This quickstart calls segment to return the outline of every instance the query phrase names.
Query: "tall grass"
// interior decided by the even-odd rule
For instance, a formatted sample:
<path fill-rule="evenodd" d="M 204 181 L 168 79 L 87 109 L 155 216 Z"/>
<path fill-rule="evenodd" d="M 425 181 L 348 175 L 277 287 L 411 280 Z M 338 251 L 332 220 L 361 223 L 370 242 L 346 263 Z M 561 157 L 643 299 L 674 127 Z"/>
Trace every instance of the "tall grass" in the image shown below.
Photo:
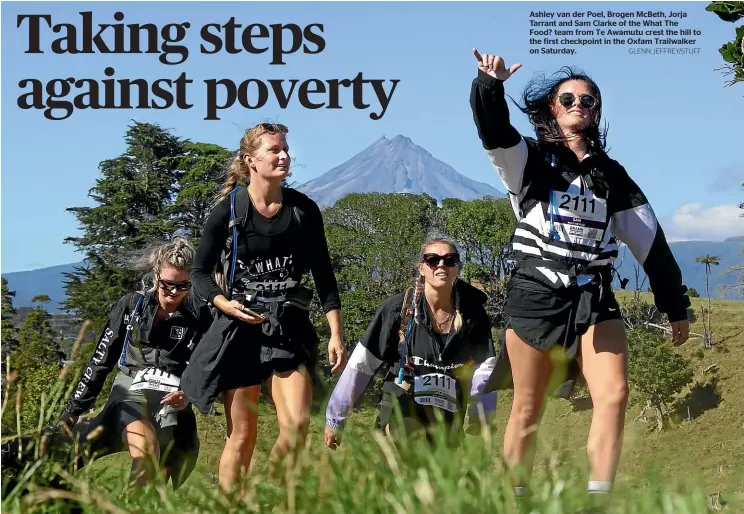
<path fill-rule="evenodd" d="M 337 452 L 324 448 L 322 434 L 324 423 L 322 412 L 313 417 L 308 443 L 295 462 L 288 463 L 280 479 L 268 479 L 266 456 L 273 442 L 276 423 L 272 406 L 262 403 L 260 427 L 253 467 L 239 492 L 228 498 L 223 495 L 216 483 L 217 464 L 224 440 L 224 417 L 198 416 L 201 444 L 198 466 L 187 482 L 177 491 L 159 481 L 141 488 L 128 487 L 130 458 L 125 453 L 97 460 L 90 455 L 86 466 L 77 471 L 70 462 L 51 451 L 45 428 L 53 422 L 77 377 L 69 377 L 65 369 L 44 398 L 36 430 L 3 437 L 3 443 L 24 442 L 12 448 L 23 455 L 21 469 L 3 475 L 2 512 L 23 513 L 209 513 L 373 513 L 396 514 L 431 513 L 530 513 L 565 514 L 597 512 L 644 514 L 698 514 L 709 512 L 709 496 L 699 482 L 694 483 L 695 462 L 691 463 L 689 476 L 677 476 L 673 482 L 659 478 L 658 469 L 634 470 L 634 480 L 617 488 L 608 505 L 595 506 L 586 491 L 588 473 L 584 453 L 559 447 L 540 452 L 530 498 L 516 501 L 501 455 L 501 436 L 496 429 L 486 428 L 479 436 L 466 436 L 456 448 L 447 446 L 443 432 L 436 432 L 432 445 L 416 438 L 396 446 L 372 426 L 375 410 L 363 409 L 354 415 Z M 559 424 L 543 424 L 542 433 L 557 428 L 568 432 L 578 426 L 565 417 Z M 6 384 L 2 406 L 10 403 Z M 509 409 L 502 403 L 500 410 Z"/>

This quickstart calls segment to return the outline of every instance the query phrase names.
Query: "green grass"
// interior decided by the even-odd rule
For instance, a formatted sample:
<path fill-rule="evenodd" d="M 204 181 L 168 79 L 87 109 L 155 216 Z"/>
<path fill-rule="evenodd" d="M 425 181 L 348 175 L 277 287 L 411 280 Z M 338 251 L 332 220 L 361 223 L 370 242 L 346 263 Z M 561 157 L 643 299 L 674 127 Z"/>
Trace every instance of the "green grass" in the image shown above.
<path fill-rule="evenodd" d="M 368 407 L 355 412 L 338 451 L 330 451 L 323 445 L 324 412 L 314 414 L 307 446 L 297 466 L 277 483 L 266 479 L 266 460 L 278 430 L 272 405 L 262 404 L 257 446 L 247 494 L 228 503 L 222 499 L 215 479 L 224 438 L 224 418 L 220 404 L 217 416 L 198 416 L 202 447 L 196 470 L 179 492 L 156 485 L 136 492 L 125 489 L 129 471 L 128 455 L 108 456 L 81 470 L 72 489 L 81 493 L 86 512 L 155 512 L 159 514 L 196 512 L 349 513 L 517 512 L 500 458 L 504 429 L 511 404 L 511 395 L 503 392 L 492 431 L 480 437 L 469 437 L 456 452 L 437 446 L 432 451 L 417 443 L 401 456 L 372 430 L 376 412 Z M 650 429 L 652 423 L 634 422 L 641 405 L 632 404 L 627 414 L 623 454 L 610 512 L 645 513 L 707 513 L 709 495 L 718 493 L 728 512 L 744 512 L 744 373 L 740 370 L 744 359 L 744 302 L 714 301 L 713 305 L 713 349 L 701 350 L 702 338 L 695 339 L 677 350 L 693 362 L 697 385 L 680 393 L 691 398 L 681 409 L 682 415 L 660 434 Z M 559 513 L 586 512 L 586 439 L 592 411 L 566 400 L 550 400 L 539 433 L 539 447 L 536 461 L 533 505 L 524 507 L 526 512 Z M 66 512 L 50 498 L 36 506 L 35 512 Z M 3 512 L 22 512 L 19 498 L 3 503 Z M 703 334 L 701 318 L 692 325 L 692 332 Z M 696 314 L 700 316 L 701 299 L 692 299 Z M 631 295 L 619 293 L 622 302 Z M 721 397 L 716 406 L 710 399 Z M 716 367 L 703 374 L 714 363 Z"/>

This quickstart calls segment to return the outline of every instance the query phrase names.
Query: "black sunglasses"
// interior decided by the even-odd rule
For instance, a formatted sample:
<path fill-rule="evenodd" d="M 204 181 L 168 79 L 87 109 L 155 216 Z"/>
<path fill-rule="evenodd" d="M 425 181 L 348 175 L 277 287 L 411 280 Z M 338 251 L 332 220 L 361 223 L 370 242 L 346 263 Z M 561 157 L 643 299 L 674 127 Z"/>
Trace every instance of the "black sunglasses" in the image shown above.
<path fill-rule="evenodd" d="M 178 292 L 184 292 L 189 290 L 192 285 L 190 281 L 174 282 L 167 281 L 159 278 L 158 283 L 161 288 L 168 293 L 171 294 L 175 291 Z"/>
<path fill-rule="evenodd" d="M 435 253 L 428 253 L 424 254 L 422 259 L 424 263 L 428 265 L 432 269 L 436 269 L 441 261 L 443 261 L 446 267 L 453 267 L 457 265 L 460 261 L 460 257 L 458 253 L 449 253 L 444 255 L 440 255 Z"/>
<path fill-rule="evenodd" d="M 573 106 L 577 96 L 572 93 L 562 93 L 558 98 L 560 104 L 567 108 Z M 593 96 L 589 94 L 580 95 L 580 102 L 583 107 L 589 109 L 593 108 L 597 103 L 597 99 Z"/>

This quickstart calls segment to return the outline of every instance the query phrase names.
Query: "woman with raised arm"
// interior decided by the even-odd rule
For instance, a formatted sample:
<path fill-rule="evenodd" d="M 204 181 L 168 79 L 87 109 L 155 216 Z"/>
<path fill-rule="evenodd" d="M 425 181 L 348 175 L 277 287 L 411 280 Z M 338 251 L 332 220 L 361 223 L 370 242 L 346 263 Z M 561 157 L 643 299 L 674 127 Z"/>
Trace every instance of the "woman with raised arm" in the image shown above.
<path fill-rule="evenodd" d="M 468 432 L 479 432 L 482 423 L 495 413 L 497 393 L 483 394 L 483 388 L 493 368 L 495 358 L 489 318 L 485 309 L 486 294 L 458 278 L 462 265 L 456 245 L 447 239 L 435 237 L 425 241 L 415 265 L 415 282 L 408 294 L 401 293 L 386 300 L 376 313 L 363 338 L 357 345 L 329 400 L 326 416 L 325 443 L 334 450 L 341 442 L 341 431 L 353 408 L 380 367 L 387 365 L 378 426 L 396 441 L 421 429 L 428 430 L 439 425 L 439 418 L 447 428 L 449 441 L 456 444 L 462 434 L 465 415 L 469 413 Z M 400 424 L 394 415 L 396 403 L 402 415 Z"/>
<path fill-rule="evenodd" d="M 219 467 L 219 482 L 225 492 L 230 492 L 250 465 L 257 434 L 260 385 L 265 381 L 276 409 L 280 433 L 269 456 L 272 469 L 284 456 L 302 449 L 309 425 L 312 394 L 312 374 L 317 363 L 319 339 L 309 314 L 313 291 L 301 284 L 307 271 L 311 271 L 320 301 L 332 330 L 327 353 L 334 372 L 342 367 L 345 356 L 338 287 L 330 260 L 320 209 L 312 199 L 294 189 L 282 186 L 282 180 L 289 175 L 290 158 L 286 135 L 289 129 L 281 124 L 261 123 L 246 131 L 241 139 L 238 153 L 229 168 L 220 199 L 210 214 L 197 250 L 192 276 L 196 288 L 216 309 L 215 321 L 194 355 L 184 375 L 183 386 L 188 398 L 203 412 L 208 412 L 219 395 L 223 396 L 227 421 L 227 437 Z M 213 275 L 217 265 L 219 282 Z M 247 183 L 247 187 L 238 186 L 239 181 Z"/>
<path fill-rule="evenodd" d="M 527 115 L 536 132 L 536 138 L 523 137 L 510 123 L 503 83 L 522 66 L 516 63 L 507 69 L 502 58 L 473 50 L 479 71 L 472 84 L 470 100 L 478 137 L 507 189 L 518 222 L 511 244 L 516 267 L 508 284 L 505 311 L 507 329 L 502 353 L 487 389 L 514 387 L 514 399 L 504 439 L 504 456 L 510 468 L 523 470 L 515 485 L 517 494 L 526 494 L 534 457 L 535 427 L 540 423 L 548 387 L 563 379 L 554 375 L 554 351 L 563 363 L 578 360 L 589 389 L 594 408 L 587 446 L 591 469 L 588 487 L 590 493 L 609 492 L 614 481 L 620 456 L 628 391 L 627 375 L 628 346 L 624 323 L 611 287 L 613 262 L 618 252 L 618 239 L 626 243 L 648 276 L 658 309 L 669 316 L 675 345 L 684 343 L 688 336 L 687 309 L 689 302 L 679 269 L 647 198 L 621 165 L 605 152 L 605 135 L 600 128 L 602 98 L 598 86 L 587 76 L 566 67 L 550 79 L 532 81 L 524 91 L 522 111 Z"/>

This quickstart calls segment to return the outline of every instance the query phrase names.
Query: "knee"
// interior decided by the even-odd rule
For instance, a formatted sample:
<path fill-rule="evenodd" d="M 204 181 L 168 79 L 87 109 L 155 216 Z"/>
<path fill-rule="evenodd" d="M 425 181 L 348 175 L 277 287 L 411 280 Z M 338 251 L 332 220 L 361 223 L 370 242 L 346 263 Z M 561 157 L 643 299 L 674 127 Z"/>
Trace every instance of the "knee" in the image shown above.
<path fill-rule="evenodd" d="M 157 439 L 150 438 L 135 442 L 129 442 L 128 446 L 130 455 L 133 459 L 150 460 L 160 458 L 160 449 Z"/>
<path fill-rule="evenodd" d="M 135 422 L 128 425 L 124 433 L 130 456 L 134 459 L 144 459 L 159 458 L 160 450 L 157 435 L 154 428 L 147 423 L 139 422 Z"/>
<path fill-rule="evenodd" d="M 230 444 L 236 447 L 246 447 L 254 443 L 257 437 L 257 423 L 251 422 L 245 422 L 247 423 L 233 424 L 232 429 L 228 435 L 228 440 Z"/>
<path fill-rule="evenodd" d="M 605 383 L 596 394 L 592 395 L 592 402 L 595 408 L 599 407 L 623 410 L 626 408 L 629 394 L 629 388 L 627 380 L 623 379 L 617 380 Z"/>
<path fill-rule="evenodd" d="M 309 431 L 310 419 L 309 415 L 302 415 L 294 419 L 289 423 L 280 425 L 280 436 L 288 437 L 292 437 L 296 435 L 303 436 Z"/>
<path fill-rule="evenodd" d="M 512 416 L 519 426 L 526 428 L 537 423 L 540 417 L 540 406 L 541 402 L 535 398 L 527 397 L 519 398 L 515 397 L 512 408 Z"/>

